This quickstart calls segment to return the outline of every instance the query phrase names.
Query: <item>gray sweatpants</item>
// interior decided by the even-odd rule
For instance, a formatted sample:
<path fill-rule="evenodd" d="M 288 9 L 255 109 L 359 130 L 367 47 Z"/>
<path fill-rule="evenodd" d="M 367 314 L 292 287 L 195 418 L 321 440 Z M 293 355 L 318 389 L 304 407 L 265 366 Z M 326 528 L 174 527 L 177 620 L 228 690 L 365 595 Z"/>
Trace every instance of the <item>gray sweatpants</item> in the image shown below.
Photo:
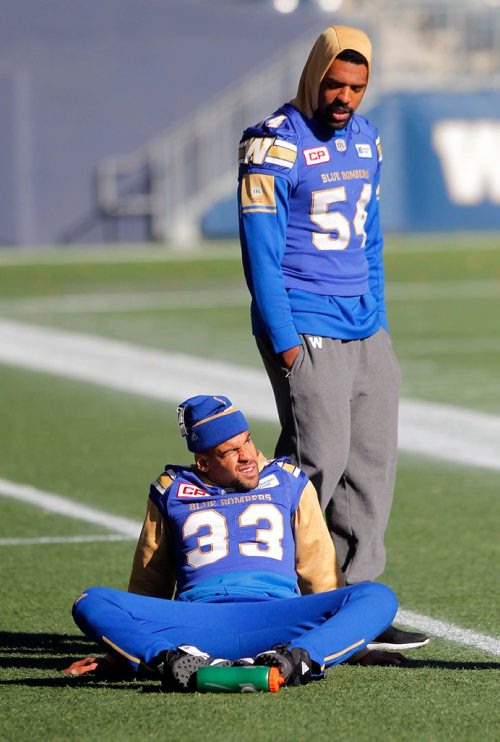
<path fill-rule="evenodd" d="M 257 343 L 273 388 L 282 429 L 274 455 L 287 455 L 308 474 L 316 488 L 346 581 L 350 584 L 375 579 L 383 572 L 385 565 L 384 534 L 392 505 L 397 455 L 397 435 L 400 371 L 388 334 L 380 329 L 374 336 L 361 340 L 345 341 L 301 335 L 303 347 L 290 372 L 283 368 L 267 339 L 257 338 Z"/>

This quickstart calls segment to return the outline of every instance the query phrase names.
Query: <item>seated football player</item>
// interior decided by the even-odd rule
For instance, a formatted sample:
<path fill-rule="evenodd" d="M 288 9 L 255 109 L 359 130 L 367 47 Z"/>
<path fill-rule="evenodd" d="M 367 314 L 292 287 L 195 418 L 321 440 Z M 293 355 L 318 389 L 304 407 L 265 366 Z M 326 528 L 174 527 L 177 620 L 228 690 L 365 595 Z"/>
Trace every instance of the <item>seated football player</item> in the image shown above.
<path fill-rule="evenodd" d="M 392 622 L 397 610 L 397 599 L 389 587 L 373 582 L 344 587 L 334 549 L 319 506 L 316 491 L 304 473 L 283 459 L 266 460 L 253 443 L 245 417 L 226 397 L 201 395 L 189 399 L 178 407 L 179 428 L 195 458 L 192 466 L 168 465 L 150 487 L 147 511 L 133 563 L 128 592 L 104 587 L 91 587 L 76 599 L 72 614 L 79 628 L 106 651 L 108 659 L 86 658 L 71 664 L 64 672 L 77 675 L 109 668 L 110 657 L 117 667 L 158 677 L 166 690 L 188 690 L 193 688 L 197 668 L 213 664 L 249 664 L 277 666 L 288 684 L 296 685 L 324 677 L 324 669 L 350 659 L 363 664 L 401 664 L 405 658 L 401 654 L 367 650 L 366 645 Z"/>

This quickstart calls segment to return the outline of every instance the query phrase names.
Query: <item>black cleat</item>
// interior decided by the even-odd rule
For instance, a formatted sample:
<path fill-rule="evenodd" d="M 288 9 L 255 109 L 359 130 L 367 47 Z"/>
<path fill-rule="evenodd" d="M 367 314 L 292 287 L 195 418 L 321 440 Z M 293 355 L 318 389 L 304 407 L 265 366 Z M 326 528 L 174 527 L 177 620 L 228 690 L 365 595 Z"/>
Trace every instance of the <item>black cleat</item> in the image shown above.
<path fill-rule="evenodd" d="M 179 691 L 183 692 L 196 690 L 196 672 L 200 667 L 207 666 L 228 666 L 232 663 L 223 659 L 216 659 L 192 646 L 186 645 L 182 645 L 174 650 L 167 650 L 161 655 L 157 664 L 157 668 L 162 678 L 162 690 L 171 692 L 174 691 Z"/>
<path fill-rule="evenodd" d="M 425 634 L 414 632 L 405 631 L 394 626 L 390 625 L 387 629 L 369 643 L 366 647 L 371 650 L 403 650 L 419 648 L 429 644 L 429 639 Z"/>
<path fill-rule="evenodd" d="M 306 650 L 297 647 L 289 649 L 286 645 L 277 645 L 272 649 L 258 654 L 255 658 L 255 665 L 277 667 L 284 678 L 286 685 L 300 685 L 308 683 L 311 679 L 311 671 L 312 663 L 309 654 Z"/>

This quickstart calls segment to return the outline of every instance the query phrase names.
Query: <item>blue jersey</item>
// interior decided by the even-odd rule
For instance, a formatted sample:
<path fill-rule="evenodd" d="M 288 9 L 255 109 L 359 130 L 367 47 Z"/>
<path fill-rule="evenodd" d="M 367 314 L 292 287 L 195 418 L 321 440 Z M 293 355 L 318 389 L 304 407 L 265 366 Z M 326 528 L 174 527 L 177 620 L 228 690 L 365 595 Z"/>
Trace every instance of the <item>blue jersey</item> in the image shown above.
<path fill-rule="evenodd" d="M 369 336 L 386 324 L 383 290 L 382 236 L 379 221 L 378 196 L 381 155 L 380 143 L 376 129 L 363 117 L 354 115 L 346 128 L 340 131 L 329 131 L 313 119 L 306 119 L 293 105 L 287 104 L 262 123 L 245 131 L 240 146 L 240 230 L 246 279 L 253 297 L 252 312 L 254 335 L 269 336 L 277 353 L 300 343 L 298 332 L 352 340 Z"/>
<path fill-rule="evenodd" d="M 176 598 L 182 600 L 230 601 L 235 600 L 259 600 L 290 597 L 299 594 L 295 566 L 295 548 L 292 521 L 303 491 L 309 480 L 301 470 L 294 468 L 292 472 L 283 468 L 284 460 L 275 460 L 262 469 L 257 488 L 248 492 L 236 492 L 208 485 L 198 478 L 192 470 L 174 466 L 167 467 L 163 475 L 152 483 L 149 496 L 162 513 L 169 530 L 175 562 L 177 587 Z"/>

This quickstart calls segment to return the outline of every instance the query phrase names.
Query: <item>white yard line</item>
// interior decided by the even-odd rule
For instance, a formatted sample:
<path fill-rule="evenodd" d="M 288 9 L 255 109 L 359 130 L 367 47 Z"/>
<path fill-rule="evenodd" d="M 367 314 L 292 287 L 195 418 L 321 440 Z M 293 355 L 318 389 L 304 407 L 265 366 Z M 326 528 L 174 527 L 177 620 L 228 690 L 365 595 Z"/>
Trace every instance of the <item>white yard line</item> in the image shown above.
<path fill-rule="evenodd" d="M 38 313 L 59 314 L 106 313 L 113 312 L 117 313 L 162 310 L 179 310 L 236 306 L 250 306 L 250 297 L 245 288 L 219 290 L 211 289 L 200 289 L 195 291 L 157 292 L 140 292 L 121 294 L 77 294 L 62 296 L 50 296 L 34 298 L 16 298 L 0 301 L 0 312 L 11 312 L 31 314 Z"/>
<path fill-rule="evenodd" d="M 479 353 L 496 353 L 500 352 L 500 336 L 496 335 L 492 336 L 480 336 L 472 338 L 461 337 L 447 338 L 431 338 L 423 340 L 402 340 L 397 343 L 397 352 L 405 356 L 414 354 L 428 357 L 434 355 L 441 356 L 458 355 L 475 355 Z"/>
<path fill-rule="evenodd" d="M 128 537 L 137 537 L 140 531 L 141 523 L 124 518 L 89 507 L 78 504 L 59 495 L 43 491 L 28 485 L 19 484 L 0 478 L 0 496 L 8 497 L 58 514 L 99 525 Z M 476 632 L 411 611 L 399 610 L 397 618 L 401 623 L 429 633 L 437 637 L 496 655 L 500 655 L 500 642 L 497 638 Z M 95 536 L 87 538 L 97 540 Z"/>
<path fill-rule="evenodd" d="M 161 310 L 178 310 L 235 306 L 250 306 L 250 297 L 248 292 L 244 287 L 229 289 L 203 289 L 180 291 L 160 291 L 120 293 L 75 294 L 33 297 L 17 297 L 0 301 L 0 312 L 7 313 L 13 312 L 23 314 L 43 313 L 56 314 L 90 314 L 111 312 L 120 313 Z M 386 297 L 392 301 L 423 301 L 434 300 L 448 301 L 452 299 L 468 300 L 500 298 L 500 280 L 482 280 L 480 281 L 443 281 L 412 283 L 393 283 L 386 286 Z"/>
<path fill-rule="evenodd" d="M 108 535 L 56 536 L 55 537 L 11 538 L 0 538 L 0 546 L 18 546 L 37 545 L 69 544 L 82 543 L 107 542 L 128 541 L 133 540 L 134 536 L 128 536 L 116 534 Z"/>
<path fill-rule="evenodd" d="M 397 614 L 396 620 L 404 625 L 413 627 L 428 634 L 442 638 L 455 643 L 475 648 L 500 657 L 500 640 L 499 638 L 473 631 L 407 610 L 399 610 Z"/>
<path fill-rule="evenodd" d="M 0 362 L 33 370 L 45 372 L 105 386 L 121 391 L 143 395 L 177 404 L 185 398 L 202 393 L 227 395 L 252 418 L 273 422 L 277 421 L 273 395 L 265 373 L 260 370 L 174 353 L 168 353 L 113 340 L 0 319 Z M 402 450 L 468 465 L 500 470 L 500 417 L 461 408 L 403 398 L 400 409 L 399 446 Z"/>
<path fill-rule="evenodd" d="M 188 249 L 168 249 L 162 246 L 149 246 L 141 243 L 110 247 L 106 245 L 88 245 L 84 247 L 65 247 L 58 249 L 51 249 L 44 246 L 37 248 L 0 248 L 0 266 L 50 265 L 109 264 L 164 263 L 191 262 L 210 262 L 221 259 L 228 260 L 234 259 L 241 262 L 240 250 L 236 243 L 208 248 L 200 244 Z"/>
<path fill-rule="evenodd" d="M 85 505 L 80 504 L 59 495 L 43 491 L 29 485 L 20 484 L 0 478 L 0 496 L 8 497 L 33 506 L 71 518 L 101 526 L 120 535 L 132 538 L 137 538 L 142 524 L 136 521 L 116 515 L 109 514 Z"/>
<path fill-rule="evenodd" d="M 440 281 L 388 283 L 385 292 L 387 299 L 394 301 L 418 301 L 437 300 L 448 301 L 455 298 L 459 300 L 500 298 L 500 280 L 472 280 L 470 281 Z"/>
<path fill-rule="evenodd" d="M 77 246 L 64 246 L 57 248 L 51 246 L 17 247 L 3 247 L 0 251 L 0 265 L 88 264 L 141 263 L 157 263 L 204 261 L 208 262 L 219 259 L 228 259 L 241 260 L 241 254 L 237 239 L 226 242 L 220 241 L 215 245 L 209 242 L 195 244 L 187 249 L 140 243 L 122 243 L 118 245 L 100 244 Z M 385 253 L 390 254 L 461 253 L 472 253 L 498 250 L 497 235 L 492 233 L 491 240 L 486 243 L 477 239 L 477 235 L 459 235 L 453 241 L 448 239 L 443 241 L 441 233 L 427 233 L 421 237 L 421 241 L 393 238 L 385 242 Z"/>

